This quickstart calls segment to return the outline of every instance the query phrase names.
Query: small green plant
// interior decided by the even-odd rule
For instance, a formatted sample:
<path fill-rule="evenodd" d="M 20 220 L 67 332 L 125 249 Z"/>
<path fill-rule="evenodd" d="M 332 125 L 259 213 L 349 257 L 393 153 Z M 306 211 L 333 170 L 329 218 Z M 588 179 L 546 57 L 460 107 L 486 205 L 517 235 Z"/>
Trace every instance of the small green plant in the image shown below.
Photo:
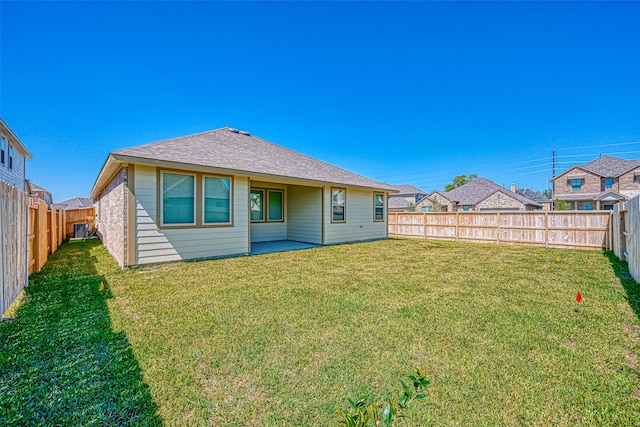
<path fill-rule="evenodd" d="M 400 412 L 410 405 L 413 401 L 426 399 L 427 397 L 425 390 L 429 383 L 425 376 L 425 371 L 414 367 L 415 374 L 407 376 L 411 381 L 411 386 L 407 385 L 403 380 L 399 380 L 404 390 L 396 402 L 391 399 L 375 404 L 370 402 L 368 397 L 363 397 L 355 401 L 351 399 L 347 399 L 351 407 L 345 411 L 339 409 L 335 412 L 341 415 L 341 419 L 337 425 L 341 427 L 364 427 L 391 426 L 396 418 L 404 417 Z"/>
<path fill-rule="evenodd" d="M 417 208 L 415 203 L 413 202 L 409 202 L 405 208 L 405 211 L 408 212 L 416 212 L 416 210 Z"/>
<path fill-rule="evenodd" d="M 559 211 L 570 210 L 571 206 L 569 202 L 563 200 L 557 199 L 553 202 L 554 204 L 554 210 L 561 210 Z"/>

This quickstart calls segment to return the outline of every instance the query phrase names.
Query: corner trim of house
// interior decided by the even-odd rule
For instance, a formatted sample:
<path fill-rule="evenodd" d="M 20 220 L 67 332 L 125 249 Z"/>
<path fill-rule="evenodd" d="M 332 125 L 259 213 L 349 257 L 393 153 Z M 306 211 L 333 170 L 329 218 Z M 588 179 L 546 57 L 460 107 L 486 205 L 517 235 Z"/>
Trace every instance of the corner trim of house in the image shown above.
<path fill-rule="evenodd" d="M 129 266 L 135 265 L 136 261 L 136 223 L 135 225 L 136 217 L 135 188 L 135 167 L 133 164 L 129 164 L 127 170 L 127 198 L 126 202 L 127 208 L 127 220 L 126 256 L 126 265 Z"/>

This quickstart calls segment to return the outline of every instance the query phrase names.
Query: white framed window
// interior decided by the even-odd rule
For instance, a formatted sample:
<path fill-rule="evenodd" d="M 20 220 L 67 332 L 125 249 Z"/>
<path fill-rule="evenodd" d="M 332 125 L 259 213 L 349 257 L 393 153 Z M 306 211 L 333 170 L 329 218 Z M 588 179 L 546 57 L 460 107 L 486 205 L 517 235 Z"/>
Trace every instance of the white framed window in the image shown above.
<path fill-rule="evenodd" d="M 252 222 L 263 222 L 265 217 L 264 212 L 265 212 L 264 205 L 264 190 L 260 189 L 252 189 L 250 193 L 250 216 Z"/>
<path fill-rule="evenodd" d="M 204 225 L 219 224 L 230 224 L 232 216 L 232 179 L 229 177 L 220 177 L 204 175 L 202 179 L 203 197 L 203 211 L 202 220 Z"/>
<path fill-rule="evenodd" d="M 196 189 L 195 187 L 196 175 L 190 174 L 167 172 L 162 171 L 160 181 L 161 225 L 177 226 L 186 225 L 195 225 L 195 211 Z"/>
<path fill-rule="evenodd" d="M 373 193 L 374 203 L 374 222 L 384 222 L 384 193 Z"/>
<path fill-rule="evenodd" d="M 9 169 L 13 169 L 13 148 L 10 144 L 8 150 L 8 167 Z"/>
<path fill-rule="evenodd" d="M 332 218 L 331 222 L 335 222 L 339 223 L 346 222 L 346 188 L 331 188 L 331 198 Z"/>

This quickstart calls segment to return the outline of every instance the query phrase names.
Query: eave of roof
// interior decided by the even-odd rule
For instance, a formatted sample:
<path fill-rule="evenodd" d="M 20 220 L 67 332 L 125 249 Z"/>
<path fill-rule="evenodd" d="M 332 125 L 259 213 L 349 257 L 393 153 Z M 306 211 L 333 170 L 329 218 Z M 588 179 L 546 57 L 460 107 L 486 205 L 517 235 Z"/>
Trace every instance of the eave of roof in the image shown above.
<path fill-rule="evenodd" d="M 15 145 L 17 149 L 21 152 L 22 156 L 29 159 L 33 158 L 33 156 L 22 142 L 12 130 L 0 116 L 0 126 L 10 135 L 13 140 L 13 145 Z"/>
<path fill-rule="evenodd" d="M 337 167 L 286 148 L 255 137 L 249 141 L 260 148 L 264 149 L 261 160 L 263 165 L 271 155 L 280 153 L 284 156 L 288 156 L 291 161 L 298 161 L 302 168 L 306 168 L 307 176 L 297 176 L 292 173 L 273 173 L 250 169 L 251 162 L 247 162 L 243 155 L 248 155 L 246 147 L 241 147 L 238 153 L 232 153 L 229 157 L 229 164 L 239 165 L 239 167 L 225 167 L 223 163 L 215 164 L 209 160 L 211 156 L 197 156 L 202 153 L 203 145 L 208 143 L 215 144 L 215 137 L 217 132 L 232 132 L 227 128 L 158 142 L 116 151 L 110 153 L 101 170 L 92 189 L 89 197 L 95 199 L 100 191 L 117 171 L 125 164 L 142 164 L 163 167 L 169 167 L 195 171 L 201 171 L 233 175 L 240 175 L 274 181 L 289 182 L 316 185 L 329 185 L 383 191 L 389 193 L 398 193 L 393 186 L 381 183 Z M 178 143 L 185 143 L 191 136 L 197 139 L 191 142 L 197 152 L 191 154 L 191 158 L 199 157 L 197 162 L 187 162 L 168 159 Z M 314 179 L 314 174 L 319 175 L 312 167 L 322 167 L 327 179 Z M 230 147 L 230 142 L 225 140 L 218 149 L 224 149 Z M 163 151 L 165 142 L 174 145 Z M 280 167 L 281 171 L 287 172 L 286 168 Z M 212 137 L 212 141 L 202 139 Z M 280 157 L 273 157 L 282 161 Z"/>

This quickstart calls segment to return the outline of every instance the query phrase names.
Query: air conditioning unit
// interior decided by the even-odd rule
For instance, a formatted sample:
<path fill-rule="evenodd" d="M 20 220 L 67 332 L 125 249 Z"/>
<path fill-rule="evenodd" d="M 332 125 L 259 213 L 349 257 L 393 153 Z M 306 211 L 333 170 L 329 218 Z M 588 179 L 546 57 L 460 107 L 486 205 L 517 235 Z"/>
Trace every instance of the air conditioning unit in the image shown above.
<path fill-rule="evenodd" d="M 74 238 L 86 238 L 88 235 L 89 229 L 89 225 L 87 224 L 74 224 Z"/>

